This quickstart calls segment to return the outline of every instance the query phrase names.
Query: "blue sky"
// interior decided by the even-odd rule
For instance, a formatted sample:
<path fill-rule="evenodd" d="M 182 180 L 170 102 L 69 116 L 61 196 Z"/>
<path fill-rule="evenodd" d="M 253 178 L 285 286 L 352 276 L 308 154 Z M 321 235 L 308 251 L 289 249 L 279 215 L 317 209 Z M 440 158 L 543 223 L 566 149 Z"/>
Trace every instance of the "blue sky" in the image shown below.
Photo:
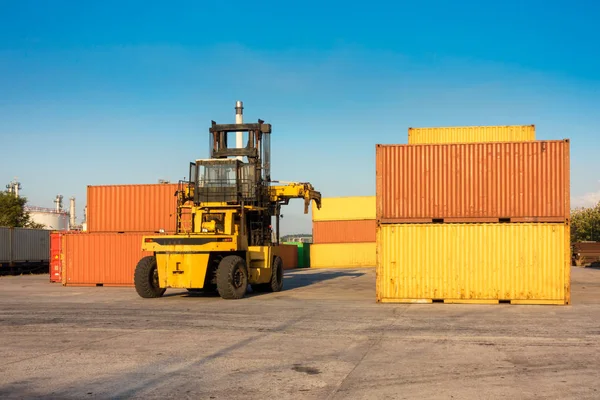
<path fill-rule="evenodd" d="M 348 3 L 322 2 L 241 2 L 232 0 L 225 2 L 3 2 L 0 24 L 0 184 L 4 185 L 17 176 L 31 205 L 52 207 L 55 195 L 76 196 L 80 221 L 88 185 L 154 182 L 184 178 L 189 160 L 206 157 L 210 121 L 233 122 L 235 100 L 245 101 L 244 121 L 264 120 L 273 124 L 273 179 L 309 181 L 326 196 L 375 195 L 375 143 L 407 143 L 407 128 L 423 126 L 536 124 L 537 139 L 571 139 L 572 199 L 575 206 L 600 200 L 600 169 L 595 166 L 600 148 L 600 34 L 597 28 L 600 6 L 594 2 L 524 2 L 432 1 Z M 310 215 L 303 216 L 301 199 L 286 207 L 281 232 L 310 231 Z"/>

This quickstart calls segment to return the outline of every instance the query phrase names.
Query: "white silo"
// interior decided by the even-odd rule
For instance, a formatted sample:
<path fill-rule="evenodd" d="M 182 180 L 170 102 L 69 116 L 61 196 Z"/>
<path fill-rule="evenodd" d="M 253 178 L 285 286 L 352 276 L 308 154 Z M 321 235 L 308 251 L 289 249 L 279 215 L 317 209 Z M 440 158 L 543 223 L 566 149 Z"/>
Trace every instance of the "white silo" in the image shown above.
<path fill-rule="evenodd" d="M 27 211 L 28 211 L 33 222 L 44 225 L 44 229 L 55 230 L 68 230 L 69 220 L 69 216 L 67 212 L 54 210 L 54 209 L 38 207 L 27 207 Z"/>
<path fill-rule="evenodd" d="M 43 225 L 44 229 L 61 231 L 69 229 L 69 214 L 62 210 L 62 203 L 63 195 L 57 195 L 54 201 L 56 205 L 55 209 L 39 207 L 26 207 L 27 212 L 28 211 L 32 221 L 39 224 Z"/>

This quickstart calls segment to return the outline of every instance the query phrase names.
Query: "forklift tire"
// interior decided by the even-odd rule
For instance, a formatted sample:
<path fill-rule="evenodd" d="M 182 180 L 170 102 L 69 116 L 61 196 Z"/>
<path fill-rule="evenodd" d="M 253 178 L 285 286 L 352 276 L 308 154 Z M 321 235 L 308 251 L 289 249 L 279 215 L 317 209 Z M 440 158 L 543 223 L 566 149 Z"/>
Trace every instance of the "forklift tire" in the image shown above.
<path fill-rule="evenodd" d="M 271 279 L 269 287 L 269 291 L 274 292 L 280 292 L 283 288 L 283 263 L 282 259 L 277 255 L 273 261 Z"/>
<path fill-rule="evenodd" d="M 273 261 L 271 278 L 269 283 L 257 284 L 252 284 L 252 290 L 257 293 L 264 292 L 280 292 L 283 288 L 283 263 L 282 259 L 278 256 L 276 256 Z"/>
<path fill-rule="evenodd" d="M 243 298 L 247 290 L 248 284 L 248 273 L 244 258 L 233 255 L 224 257 L 220 262 L 217 271 L 217 289 L 220 296 L 224 299 L 239 299 Z"/>
<path fill-rule="evenodd" d="M 154 298 L 161 297 L 165 292 L 167 288 L 159 288 L 156 258 L 153 256 L 144 256 L 137 264 L 134 275 L 134 283 L 137 293 L 143 298 Z"/>

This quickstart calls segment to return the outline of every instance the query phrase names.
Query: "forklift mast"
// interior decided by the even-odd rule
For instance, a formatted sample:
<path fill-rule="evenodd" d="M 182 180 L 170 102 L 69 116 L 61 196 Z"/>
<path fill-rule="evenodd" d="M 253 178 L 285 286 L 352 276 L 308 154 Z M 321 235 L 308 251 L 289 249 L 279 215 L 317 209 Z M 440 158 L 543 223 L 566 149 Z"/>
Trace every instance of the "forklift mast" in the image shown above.
<path fill-rule="evenodd" d="M 198 232 L 194 225 L 202 222 L 193 220 L 198 209 L 202 209 L 204 213 L 222 212 L 223 207 L 238 209 L 235 224 L 239 224 L 240 234 L 246 237 L 250 246 L 258 246 L 279 244 L 279 228 L 281 205 L 286 205 L 291 198 L 303 198 L 305 202 L 305 214 L 312 199 L 320 209 L 320 193 L 315 191 L 310 183 L 289 183 L 285 185 L 272 185 L 281 183 L 271 179 L 270 162 L 271 138 L 271 125 L 259 119 L 257 123 L 235 124 L 217 124 L 214 120 L 209 130 L 209 141 L 210 158 L 197 160 L 190 164 L 189 181 L 182 183 L 184 187 L 179 186 L 177 234 L 182 231 L 182 215 L 185 210 L 190 210 L 192 223 L 191 232 Z M 227 143 L 235 143 L 235 140 L 229 140 L 228 134 L 239 132 L 247 133 L 246 145 L 241 148 L 229 147 Z M 273 239 L 271 221 L 272 217 L 276 218 L 276 235 Z"/>
<path fill-rule="evenodd" d="M 234 223 L 240 227 L 240 234 L 247 238 L 249 245 L 272 245 L 272 236 L 271 217 L 275 215 L 277 210 L 270 197 L 270 142 L 271 126 L 258 119 L 258 123 L 240 124 L 218 124 L 213 121 L 209 130 L 210 146 L 210 158 L 197 160 L 190 164 L 189 180 L 180 186 L 178 201 L 178 215 L 177 234 L 182 230 L 182 215 L 185 210 L 190 210 L 192 223 L 191 231 L 198 231 L 194 226 L 203 222 L 194 220 L 198 215 L 198 208 L 203 210 L 203 219 L 211 212 L 219 213 L 225 208 L 237 210 Z M 229 140 L 229 134 L 240 132 L 247 134 L 247 143 L 243 148 L 228 147 L 228 143 L 235 143 L 235 140 Z"/>
<path fill-rule="evenodd" d="M 267 183 L 271 181 L 270 170 L 270 144 L 271 124 L 266 124 L 259 118 L 258 123 L 242 124 L 217 124 L 214 120 L 209 130 L 210 134 L 210 158 L 220 159 L 230 157 L 241 157 L 246 156 L 249 163 L 255 165 L 260 172 L 257 176 L 258 178 L 257 183 L 261 181 Z M 248 132 L 248 138 L 246 146 L 242 148 L 228 147 L 228 134 L 234 132 Z"/>

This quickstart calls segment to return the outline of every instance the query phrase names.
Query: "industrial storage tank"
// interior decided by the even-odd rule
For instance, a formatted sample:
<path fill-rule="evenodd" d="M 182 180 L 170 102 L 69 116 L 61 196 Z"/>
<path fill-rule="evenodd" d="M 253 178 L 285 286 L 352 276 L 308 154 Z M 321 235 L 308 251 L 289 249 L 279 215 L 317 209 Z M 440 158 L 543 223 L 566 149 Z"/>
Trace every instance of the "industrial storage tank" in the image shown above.
<path fill-rule="evenodd" d="M 30 207 L 26 209 L 29 213 L 32 221 L 41 224 L 45 226 L 45 229 L 61 231 L 64 230 L 68 230 L 69 226 L 69 215 L 67 212 L 59 211 L 54 210 L 54 209 L 38 207 Z"/>

